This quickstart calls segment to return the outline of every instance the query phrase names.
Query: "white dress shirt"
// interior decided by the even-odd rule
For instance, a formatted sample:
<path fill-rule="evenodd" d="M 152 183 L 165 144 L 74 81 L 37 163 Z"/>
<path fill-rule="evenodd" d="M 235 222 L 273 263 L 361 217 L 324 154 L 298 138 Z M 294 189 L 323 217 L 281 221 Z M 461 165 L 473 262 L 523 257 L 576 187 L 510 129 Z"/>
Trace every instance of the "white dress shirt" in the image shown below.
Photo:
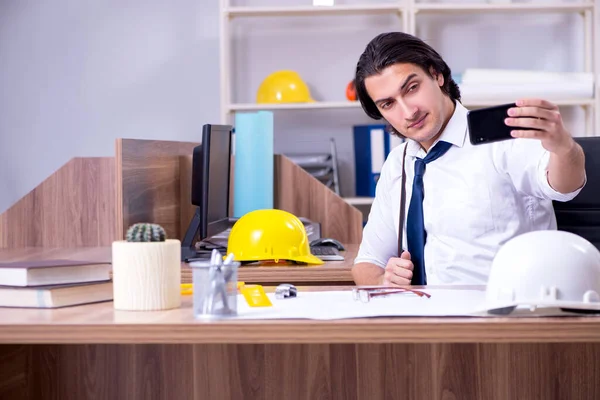
<path fill-rule="evenodd" d="M 581 189 L 569 194 L 560 194 L 549 185 L 546 171 L 550 156 L 537 139 L 515 139 L 473 146 L 468 139 L 467 109 L 457 101 L 455 111 L 439 139 L 453 145 L 443 156 L 427 164 L 423 179 L 424 185 L 423 213 L 427 237 L 424 252 L 427 284 L 486 284 L 493 259 L 500 247 L 511 238 L 530 231 L 556 229 L 556 220 L 551 200 L 568 201 L 575 197 Z M 403 150 L 407 146 L 405 167 L 406 179 L 406 207 L 402 248 L 406 249 L 406 222 L 412 191 L 415 157 L 424 158 L 427 154 L 416 141 L 408 140 L 390 153 L 382 169 L 372 206 L 355 263 L 368 262 L 384 268 L 391 257 L 397 257 Z"/>

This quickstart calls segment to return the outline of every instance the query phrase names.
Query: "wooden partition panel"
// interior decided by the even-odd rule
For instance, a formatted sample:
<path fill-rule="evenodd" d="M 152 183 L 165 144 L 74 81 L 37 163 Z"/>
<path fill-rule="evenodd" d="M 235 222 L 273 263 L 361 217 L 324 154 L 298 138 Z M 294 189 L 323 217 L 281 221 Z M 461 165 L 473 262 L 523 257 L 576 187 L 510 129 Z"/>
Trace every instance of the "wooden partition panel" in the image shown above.
<path fill-rule="evenodd" d="M 322 236 L 334 238 L 344 243 L 360 243 L 362 236 L 362 212 L 345 201 L 326 186 L 303 169 L 284 156 L 278 154 L 275 158 L 275 204 L 277 208 L 290 212 L 295 215 L 307 218 L 321 223 Z"/>
<path fill-rule="evenodd" d="M 181 173 L 181 157 L 191 155 L 195 146 L 200 143 L 126 139 L 119 139 L 116 143 L 117 177 L 117 192 L 119 200 L 117 206 L 116 229 L 120 239 L 124 238 L 127 230 L 132 224 L 140 222 L 149 222 L 159 224 L 164 227 L 168 237 L 182 239 L 181 230 L 187 228 L 188 221 L 181 223 L 181 203 L 189 206 L 190 200 L 189 193 L 184 196 L 182 192 L 181 175 L 186 179 L 190 177 L 191 163 L 183 167 L 187 172 Z"/>
<path fill-rule="evenodd" d="M 191 177 L 193 148 L 199 143 L 126 139 L 117 139 L 115 158 L 74 158 L 62 167 L 0 216 L 0 248 L 108 246 L 115 240 L 122 240 L 129 226 L 138 222 L 150 222 L 163 225 L 169 237 L 182 240 L 194 211 L 191 201 Z M 345 243 L 359 243 L 362 232 L 362 215 L 359 210 L 347 203 L 319 181 L 284 156 L 276 155 L 274 159 L 275 207 L 321 223 L 322 236 L 335 238 Z M 230 189 L 234 188 L 232 168 Z"/>
<path fill-rule="evenodd" d="M 73 158 L 11 207 L 0 215 L 0 248 L 13 248 L 37 246 L 52 247 L 109 246 L 116 236 L 114 221 L 116 212 L 115 165 L 114 157 L 106 158 Z"/>

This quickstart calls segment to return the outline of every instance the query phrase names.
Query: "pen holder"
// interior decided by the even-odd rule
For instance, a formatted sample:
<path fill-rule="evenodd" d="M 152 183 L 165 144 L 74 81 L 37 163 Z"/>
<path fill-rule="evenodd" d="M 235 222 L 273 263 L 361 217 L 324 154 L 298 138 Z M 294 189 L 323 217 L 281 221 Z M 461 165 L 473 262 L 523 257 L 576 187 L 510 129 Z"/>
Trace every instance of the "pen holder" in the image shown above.
<path fill-rule="evenodd" d="M 227 265 L 215 266 L 209 261 L 197 261 L 189 263 L 192 269 L 193 281 L 193 308 L 194 316 L 199 319 L 217 319 L 237 316 L 237 276 L 240 262 L 232 262 Z"/>
<path fill-rule="evenodd" d="M 159 225 L 139 223 L 132 226 L 128 231 L 127 240 L 112 242 L 113 291 L 114 297 L 114 308 L 118 310 L 138 311 L 165 310 L 180 307 L 181 303 L 180 287 L 181 281 L 181 242 L 176 239 L 167 239 L 163 229 Z"/>

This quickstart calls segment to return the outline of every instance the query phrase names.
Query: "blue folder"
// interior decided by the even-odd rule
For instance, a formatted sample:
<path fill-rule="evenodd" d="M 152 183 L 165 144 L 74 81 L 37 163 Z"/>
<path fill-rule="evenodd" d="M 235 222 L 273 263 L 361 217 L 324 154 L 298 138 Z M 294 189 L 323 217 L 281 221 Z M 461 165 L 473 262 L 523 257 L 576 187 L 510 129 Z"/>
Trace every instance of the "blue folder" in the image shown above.
<path fill-rule="evenodd" d="M 361 197 L 374 197 L 376 186 L 380 176 L 382 166 L 390 152 L 391 148 L 391 137 L 384 124 L 376 124 L 374 125 L 357 125 L 353 127 L 355 170 L 355 178 L 356 196 Z"/>

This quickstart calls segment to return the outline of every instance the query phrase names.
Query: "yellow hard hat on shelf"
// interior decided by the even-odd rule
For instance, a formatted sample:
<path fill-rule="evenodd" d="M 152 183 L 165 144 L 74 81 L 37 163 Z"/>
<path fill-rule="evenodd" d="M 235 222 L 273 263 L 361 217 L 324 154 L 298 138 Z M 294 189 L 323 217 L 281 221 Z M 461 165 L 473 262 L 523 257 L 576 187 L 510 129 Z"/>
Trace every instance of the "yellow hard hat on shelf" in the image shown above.
<path fill-rule="evenodd" d="M 309 88 L 297 72 L 288 70 L 281 70 L 270 74 L 262 82 L 257 91 L 256 102 L 260 104 L 279 103 L 291 103 L 314 102 L 311 96 Z"/>
<path fill-rule="evenodd" d="M 286 211 L 274 209 L 263 209 L 249 212 L 241 217 L 233 226 L 228 239 L 228 254 L 233 253 L 235 261 L 261 261 L 272 260 L 276 262 L 287 260 L 318 265 L 325 263 L 310 253 L 310 248 L 306 231 L 302 222 L 294 215 Z"/>

